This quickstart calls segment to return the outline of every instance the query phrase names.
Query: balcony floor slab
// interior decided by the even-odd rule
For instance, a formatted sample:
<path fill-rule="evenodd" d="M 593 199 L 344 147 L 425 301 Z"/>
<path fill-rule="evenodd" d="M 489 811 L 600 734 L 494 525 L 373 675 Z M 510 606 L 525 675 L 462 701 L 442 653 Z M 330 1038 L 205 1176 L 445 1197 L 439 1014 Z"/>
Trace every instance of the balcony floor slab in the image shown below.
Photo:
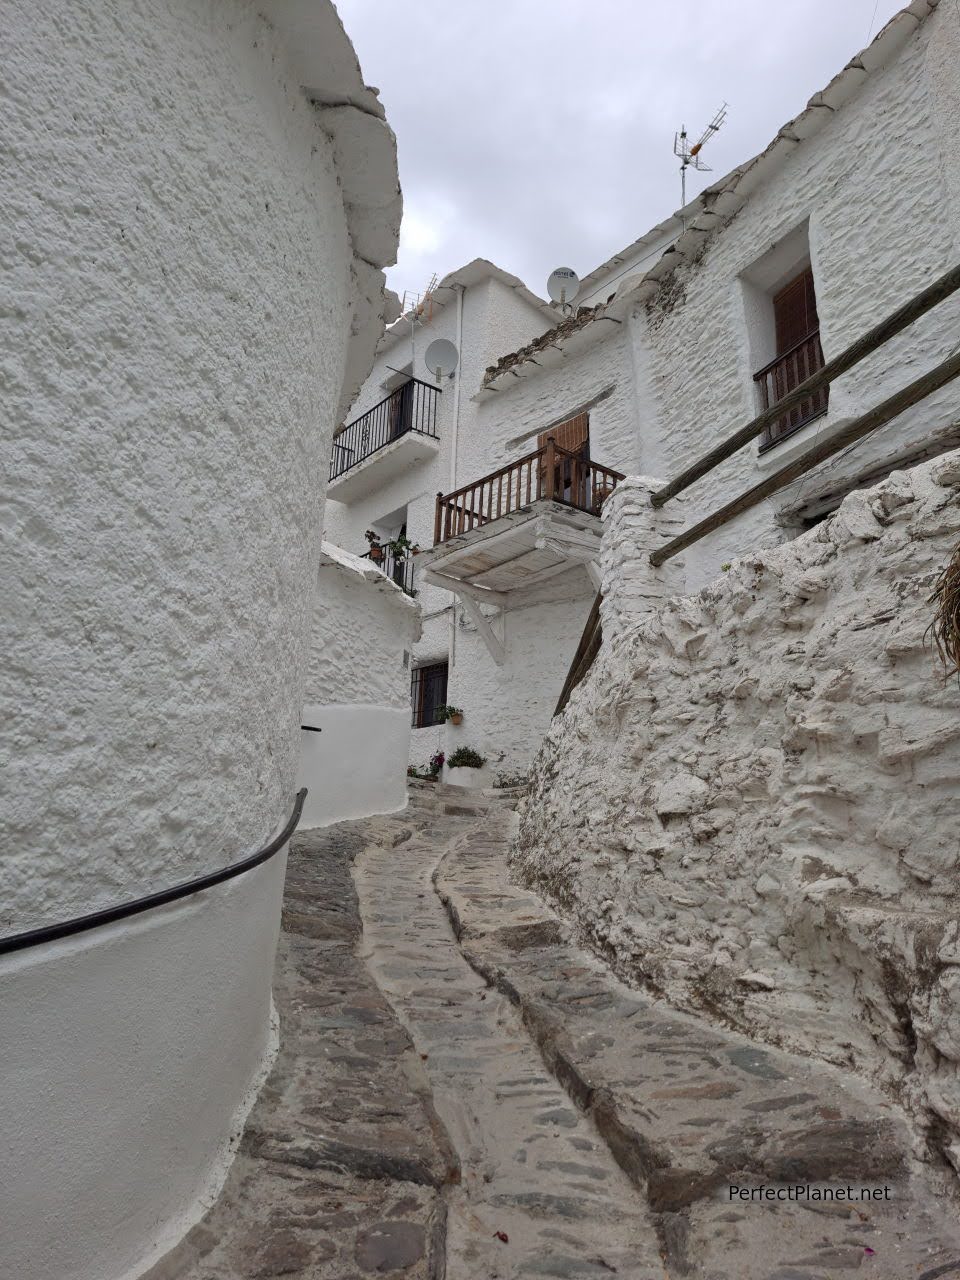
<path fill-rule="evenodd" d="M 377 449 L 330 481 L 327 490 L 327 497 L 345 504 L 366 496 L 389 483 L 396 477 L 413 467 L 436 456 L 440 446 L 439 439 L 412 429 Z"/>

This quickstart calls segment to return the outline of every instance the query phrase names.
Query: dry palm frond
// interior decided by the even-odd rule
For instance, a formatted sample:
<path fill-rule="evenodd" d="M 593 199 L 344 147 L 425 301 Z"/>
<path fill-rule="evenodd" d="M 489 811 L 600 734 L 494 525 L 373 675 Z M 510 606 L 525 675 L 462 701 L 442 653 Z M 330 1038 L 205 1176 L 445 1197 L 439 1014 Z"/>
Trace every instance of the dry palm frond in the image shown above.
<path fill-rule="evenodd" d="M 946 677 L 956 674 L 960 678 L 960 545 L 938 579 L 928 602 L 936 605 L 936 611 L 926 635 L 932 635 L 939 656 L 944 666 Z"/>

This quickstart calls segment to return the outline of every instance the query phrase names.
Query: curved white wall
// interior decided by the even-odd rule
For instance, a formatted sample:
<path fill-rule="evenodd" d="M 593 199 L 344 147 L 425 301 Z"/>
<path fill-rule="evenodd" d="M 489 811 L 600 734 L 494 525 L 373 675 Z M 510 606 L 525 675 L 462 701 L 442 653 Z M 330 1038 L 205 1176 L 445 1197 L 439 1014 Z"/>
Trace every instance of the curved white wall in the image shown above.
<path fill-rule="evenodd" d="M 407 803 L 406 776 L 411 727 L 411 709 L 377 705 L 335 704 L 306 704 L 303 722 L 321 728 L 321 733 L 303 731 L 298 785 L 309 788 L 301 823 L 303 829 L 403 809 Z"/>
<path fill-rule="evenodd" d="M 301 826 L 310 827 L 401 809 L 406 805 L 406 773 L 410 743 L 411 723 L 409 654 L 420 635 L 420 606 L 368 561 L 325 541 L 322 545 L 317 576 L 317 596 L 310 637 L 302 722 L 322 732 L 302 731 L 298 785 L 309 788 Z"/>
<path fill-rule="evenodd" d="M 3 926 L 26 926 L 90 909 L 212 867 L 259 846 L 287 816 L 293 793 L 304 624 L 321 511 L 316 479 L 341 386 L 347 336 L 340 318 L 350 301 L 349 242 L 330 146 L 296 84 L 285 84 L 271 60 L 279 51 L 269 28 L 245 5 L 139 3 L 116 5 L 25 0 L 17 6 L 5 77 L 16 161 L 6 185 L 18 241 L 6 282 L 20 297 L 5 406 L 18 432 L 7 453 L 3 493 L 12 569 L 6 651 L 14 653 L 3 732 L 9 790 L 17 799 L 5 817 Z"/>
<path fill-rule="evenodd" d="M 3 1027 L 0 1049 L 3 1229 L 0 1233 L 0 1274 L 22 1280 L 135 1275 L 173 1244 L 215 1198 L 232 1154 L 232 1141 L 271 1057 L 270 988 L 286 857 L 280 854 L 252 872 L 195 896 L 117 924 L 0 959 L 0 997 Z"/>
<path fill-rule="evenodd" d="M 6 0 L 2 65 L 7 166 L 0 199 L 5 227 L 5 420 L 0 508 L 5 601 L 0 642 L 11 659 L 0 678 L 0 760 L 4 766 L 0 888 L 0 934 L 68 918 L 197 876 L 260 848 L 288 818 L 295 786 L 306 635 L 322 516 L 324 460 L 359 358 L 371 358 L 383 304 L 381 264 L 392 260 L 398 199 L 393 140 L 330 3 L 232 0 Z M 4 1170 L 16 1179 L 4 1198 L 0 1275 L 113 1280 L 174 1238 L 221 1167 L 223 1146 L 264 1066 L 282 859 L 236 883 L 152 916 L 0 962 Z"/>

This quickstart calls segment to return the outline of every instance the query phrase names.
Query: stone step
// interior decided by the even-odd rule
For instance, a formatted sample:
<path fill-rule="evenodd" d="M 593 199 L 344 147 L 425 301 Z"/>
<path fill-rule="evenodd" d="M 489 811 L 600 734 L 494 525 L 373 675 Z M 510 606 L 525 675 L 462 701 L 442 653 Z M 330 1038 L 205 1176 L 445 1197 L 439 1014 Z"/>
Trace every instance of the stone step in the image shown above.
<path fill-rule="evenodd" d="M 709 1276 L 714 1280 L 809 1280 L 864 1266 L 872 1277 L 955 1276 L 960 1280 L 960 1249 L 955 1182 L 942 1171 L 917 1163 L 905 1119 L 895 1104 L 858 1080 L 823 1064 L 772 1050 L 671 1009 L 622 985 L 599 959 L 576 945 L 566 924 L 536 896 L 509 883 L 506 833 L 487 824 L 455 839 L 433 878 L 470 965 L 517 1006 L 547 1065 L 579 1107 L 591 1116 L 619 1163 L 645 1196 L 657 1222 L 668 1273 Z M 854 1202 L 813 1197 L 843 1191 L 849 1184 L 879 1198 Z M 805 1188 L 791 1200 L 767 1199 L 793 1186 Z"/>

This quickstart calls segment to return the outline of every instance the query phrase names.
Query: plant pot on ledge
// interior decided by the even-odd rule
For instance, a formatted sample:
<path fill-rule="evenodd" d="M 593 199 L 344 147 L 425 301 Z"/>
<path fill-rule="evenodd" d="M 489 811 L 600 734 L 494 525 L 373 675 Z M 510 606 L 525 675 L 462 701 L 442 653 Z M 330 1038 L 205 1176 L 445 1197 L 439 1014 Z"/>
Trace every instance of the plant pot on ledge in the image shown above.
<path fill-rule="evenodd" d="M 444 781 L 449 785 L 460 787 L 466 789 L 481 789 L 492 786 L 492 774 L 488 766 L 484 765 L 478 768 L 465 766 L 444 767 Z"/>
<path fill-rule="evenodd" d="M 463 720 L 463 713 L 455 713 L 457 714 L 452 714 L 449 718 L 450 723 L 456 725 L 462 724 Z"/>

